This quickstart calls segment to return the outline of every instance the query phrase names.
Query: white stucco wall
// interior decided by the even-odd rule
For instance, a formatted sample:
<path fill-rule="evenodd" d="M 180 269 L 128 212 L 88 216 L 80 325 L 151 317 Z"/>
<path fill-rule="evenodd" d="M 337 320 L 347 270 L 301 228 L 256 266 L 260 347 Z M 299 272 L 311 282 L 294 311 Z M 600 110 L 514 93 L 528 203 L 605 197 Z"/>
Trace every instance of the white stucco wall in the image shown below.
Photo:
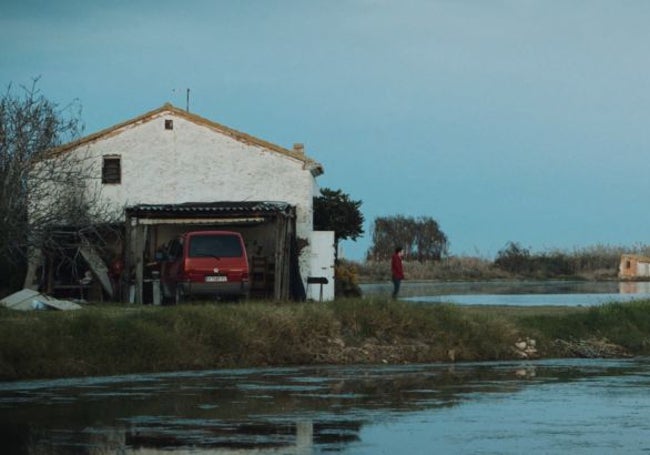
<path fill-rule="evenodd" d="M 252 141 L 244 142 L 214 129 L 170 112 L 163 112 L 154 117 L 109 133 L 65 153 L 88 157 L 92 163 L 92 172 L 100 182 L 104 155 L 120 156 L 121 162 L 121 184 L 101 184 L 101 199 L 120 211 L 126 206 L 141 204 L 171 204 L 189 202 L 239 201 L 282 201 L 296 206 L 296 229 L 298 238 L 309 239 L 313 222 L 312 213 L 315 179 L 303 160 L 264 147 Z M 303 279 L 309 275 L 309 246 L 301 254 L 300 262 Z M 173 119 L 173 130 L 165 129 L 165 119 Z"/>

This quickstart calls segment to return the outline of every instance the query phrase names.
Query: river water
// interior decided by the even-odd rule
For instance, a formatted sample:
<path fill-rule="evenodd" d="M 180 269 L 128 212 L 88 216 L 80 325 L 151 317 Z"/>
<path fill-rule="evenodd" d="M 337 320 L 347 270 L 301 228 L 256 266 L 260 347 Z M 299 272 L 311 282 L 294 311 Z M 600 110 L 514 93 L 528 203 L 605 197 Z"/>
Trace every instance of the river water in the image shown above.
<path fill-rule="evenodd" d="M 439 303 L 444 302 L 468 305 L 506 305 L 529 306 L 539 305 L 562 306 L 591 306 L 614 302 L 624 302 L 643 299 L 650 299 L 650 282 L 615 282 L 555 281 L 528 281 L 514 282 L 510 281 L 472 282 L 415 282 L 403 281 L 400 292 L 400 299 L 408 301 L 424 303 Z M 390 296 L 392 289 L 392 283 L 375 283 L 373 284 L 362 284 L 361 288 L 364 296 Z"/>
<path fill-rule="evenodd" d="M 569 454 L 649 453 L 650 442 L 650 358 L 616 360 L 569 360 L 388 366 L 306 367 L 208 371 L 96 378 L 0 383 L 0 429 L 3 453 L 18 454 L 277 454 L 316 454 L 336 452 L 342 454 L 520 454 L 524 453 Z"/>
<path fill-rule="evenodd" d="M 344 366 L 226 370 L 0 383 L 0 442 L 4 454 L 321 454 L 327 453 L 352 454 L 566 454 L 650 453 L 650 357 L 620 360 L 582 359 L 414 365 Z M 460 304 L 546 304 L 587 305 L 649 297 L 647 283 L 520 283 L 514 287 L 508 283 L 406 283 L 401 299 L 429 303 L 453 300 Z M 390 294 L 389 284 L 365 285 L 365 296 Z"/>

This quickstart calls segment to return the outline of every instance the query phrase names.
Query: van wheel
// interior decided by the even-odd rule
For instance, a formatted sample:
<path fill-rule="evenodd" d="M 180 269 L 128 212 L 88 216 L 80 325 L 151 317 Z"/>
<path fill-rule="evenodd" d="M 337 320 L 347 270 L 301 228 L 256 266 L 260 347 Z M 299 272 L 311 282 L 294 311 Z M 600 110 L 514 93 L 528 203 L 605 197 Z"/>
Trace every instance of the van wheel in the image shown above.
<path fill-rule="evenodd" d="M 185 296 L 183 290 L 181 286 L 176 286 L 175 293 L 175 304 L 178 304 L 176 305 L 183 303 Z"/>

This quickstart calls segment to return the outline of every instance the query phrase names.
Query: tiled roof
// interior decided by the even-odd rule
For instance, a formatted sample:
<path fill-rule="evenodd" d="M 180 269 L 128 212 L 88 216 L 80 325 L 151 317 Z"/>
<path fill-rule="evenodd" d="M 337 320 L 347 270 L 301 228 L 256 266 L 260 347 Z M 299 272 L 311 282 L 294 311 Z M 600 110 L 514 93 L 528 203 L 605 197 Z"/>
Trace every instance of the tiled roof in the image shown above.
<path fill-rule="evenodd" d="M 167 103 L 161 107 L 134 118 L 95 133 L 84 137 L 51 150 L 49 155 L 57 155 L 91 142 L 116 134 L 123 128 L 136 124 L 144 122 L 167 113 L 182 117 L 194 123 L 205 126 L 243 143 L 259 146 L 283 155 L 296 159 L 305 163 L 305 168 L 311 171 L 314 176 L 322 175 L 324 171 L 322 164 L 308 157 L 303 153 L 293 150 L 288 149 L 209 120 L 197 115 L 178 108 L 169 103 Z"/>

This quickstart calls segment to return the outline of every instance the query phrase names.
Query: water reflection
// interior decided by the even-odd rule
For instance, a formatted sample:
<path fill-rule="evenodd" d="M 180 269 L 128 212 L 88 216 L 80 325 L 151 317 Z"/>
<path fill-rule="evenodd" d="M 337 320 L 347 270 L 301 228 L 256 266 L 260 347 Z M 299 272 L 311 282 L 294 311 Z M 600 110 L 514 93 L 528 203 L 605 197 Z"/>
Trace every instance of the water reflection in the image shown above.
<path fill-rule="evenodd" d="M 386 446 L 381 433 L 371 437 L 378 427 L 392 427 L 416 414 L 425 420 L 466 410 L 492 396 L 508 401 L 525 391 L 532 392 L 532 400 L 544 400 L 548 392 L 534 391 L 576 384 L 576 396 L 593 393 L 579 388 L 590 380 L 605 384 L 632 377 L 646 388 L 638 392 L 643 398 L 637 402 L 645 405 L 650 366 L 646 359 L 620 361 L 587 361 L 583 360 L 437 365 L 254 369 L 48 381 L 0 383 L 0 435 L 5 453 L 29 454 L 174 453 L 319 453 L 333 450 L 354 453 L 375 453 L 378 447 Z M 502 418 L 498 409 L 493 409 L 487 420 Z M 427 453 L 425 438 L 415 453 Z M 407 431 L 417 431 L 417 425 Z"/>
<path fill-rule="evenodd" d="M 650 282 L 596 282 L 536 281 L 506 282 L 493 281 L 489 282 L 403 282 L 401 293 L 402 300 L 424 303 L 452 303 L 468 305 L 507 305 L 530 306 L 550 305 L 561 306 L 591 306 L 614 302 L 626 302 L 634 300 L 650 299 Z M 386 283 L 361 284 L 362 291 L 365 296 L 382 295 L 389 296 L 393 286 Z"/>
<path fill-rule="evenodd" d="M 650 294 L 650 282 L 619 282 L 619 293 L 624 294 L 646 294 L 646 295 Z"/>

